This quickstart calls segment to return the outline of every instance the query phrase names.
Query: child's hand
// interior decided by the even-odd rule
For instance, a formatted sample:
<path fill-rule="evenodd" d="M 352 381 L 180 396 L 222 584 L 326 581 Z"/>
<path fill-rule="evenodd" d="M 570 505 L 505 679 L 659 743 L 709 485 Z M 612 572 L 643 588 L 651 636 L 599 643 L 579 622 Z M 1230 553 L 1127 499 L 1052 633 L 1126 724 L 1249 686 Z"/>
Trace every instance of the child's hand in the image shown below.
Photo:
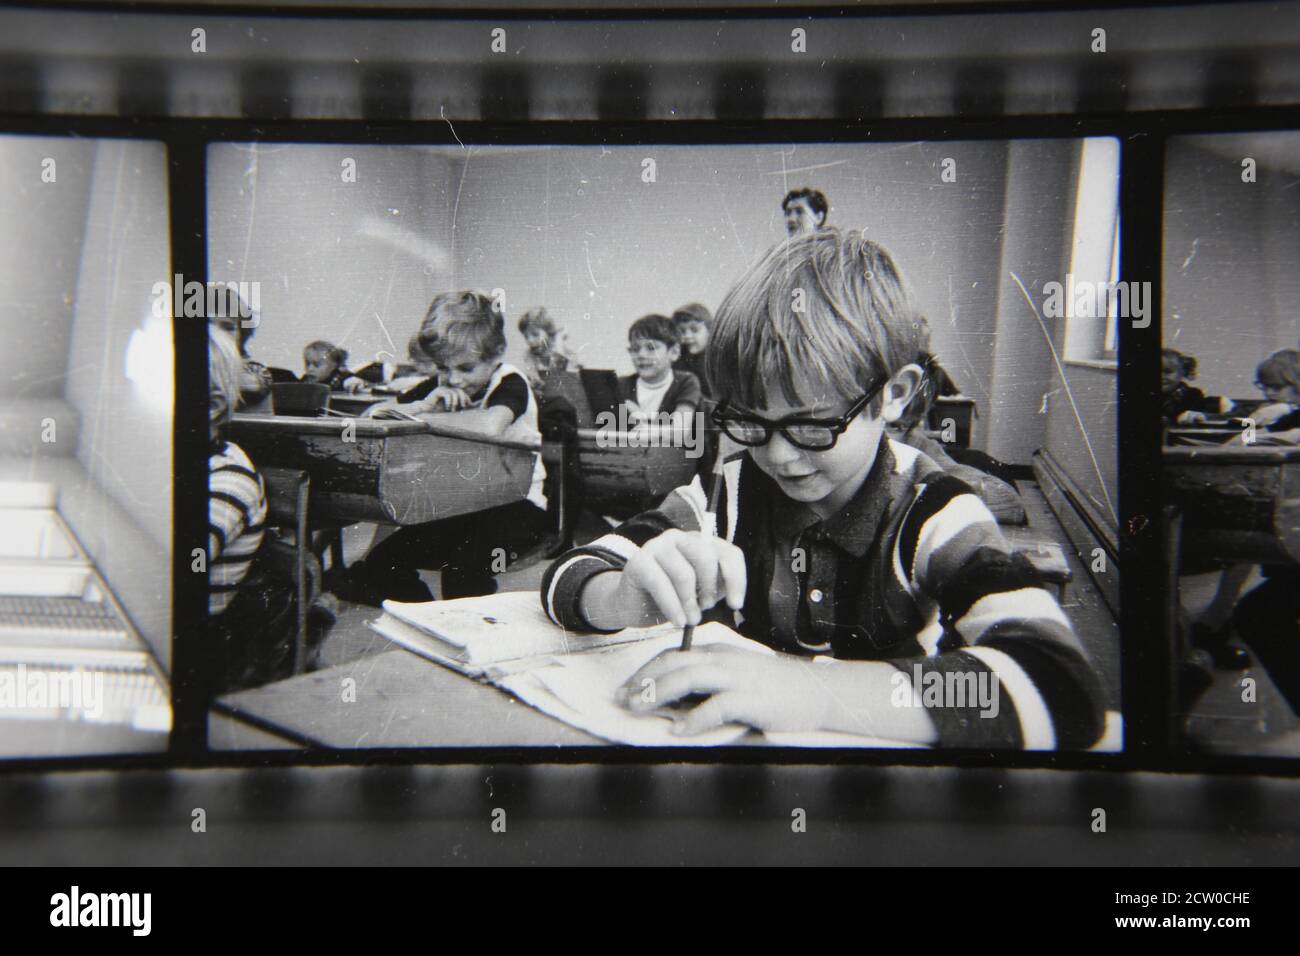
<path fill-rule="evenodd" d="M 621 698 L 630 710 L 640 713 L 653 712 L 695 694 L 712 695 L 675 720 L 674 733 L 695 735 L 733 722 L 765 730 L 799 731 L 820 729 L 825 725 L 829 696 L 817 672 L 820 666 L 790 655 L 768 655 L 725 645 L 699 647 L 685 652 L 675 649 L 664 652 L 638 671 L 621 690 Z"/>
<path fill-rule="evenodd" d="M 385 401 L 376 404 L 365 410 L 361 417 L 367 417 L 379 419 L 401 418 L 403 410 L 401 405 L 394 401 Z"/>
<path fill-rule="evenodd" d="M 447 386 L 440 386 L 429 395 L 424 404 L 426 411 L 458 411 L 469 407 L 471 403 L 470 397 L 464 390 Z"/>
<path fill-rule="evenodd" d="M 1275 403 L 1257 408 L 1249 417 L 1255 422 L 1257 427 L 1263 427 L 1268 425 L 1292 411 L 1289 405 L 1282 403 Z"/>
<path fill-rule="evenodd" d="M 700 623 L 703 611 L 711 608 L 725 597 L 728 606 L 735 610 L 742 608 L 746 589 L 746 569 L 744 555 L 739 548 L 719 538 L 701 533 L 669 529 L 646 544 L 628 562 L 621 573 L 616 599 L 628 608 L 642 605 L 647 595 L 661 614 L 676 626 Z"/>
<path fill-rule="evenodd" d="M 1206 422 L 1209 419 L 1207 415 L 1198 411 L 1190 410 L 1180 414 L 1176 420 L 1176 424 L 1185 425 L 1197 424 Z"/>
<path fill-rule="evenodd" d="M 366 381 L 354 376 L 344 380 L 342 386 L 345 391 L 351 394 L 355 394 L 364 390 L 367 385 Z"/>

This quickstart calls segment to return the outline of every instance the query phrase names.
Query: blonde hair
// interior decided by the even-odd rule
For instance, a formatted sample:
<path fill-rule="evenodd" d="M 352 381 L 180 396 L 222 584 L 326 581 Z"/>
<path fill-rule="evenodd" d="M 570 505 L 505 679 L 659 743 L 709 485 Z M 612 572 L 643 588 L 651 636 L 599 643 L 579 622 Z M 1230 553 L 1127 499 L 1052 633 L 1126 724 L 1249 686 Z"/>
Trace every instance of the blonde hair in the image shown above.
<path fill-rule="evenodd" d="M 1277 351 L 1269 356 L 1257 366 L 1256 373 L 1257 380 L 1262 380 L 1266 377 L 1278 379 L 1300 391 L 1300 349 L 1291 348 Z"/>
<path fill-rule="evenodd" d="M 462 291 L 440 294 L 432 301 L 419 333 L 420 347 L 437 363 L 450 356 L 466 352 L 477 355 L 480 361 L 497 357 L 505 352 L 504 315 L 491 298 L 482 292 Z"/>
<path fill-rule="evenodd" d="M 225 401 L 226 409 L 224 420 L 228 420 L 238 404 L 240 397 L 240 383 L 243 361 L 235 336 L 222 328 L 209 324 L 209 382 L 210 392 L 219 393 Z"/>
<path fill-rule="evenodd" d="M 326 358 L 339 368 L 344 368 L 348 358 L 348 352 L 330 342 L 322 340 L 316 340 L 304 346 L 303 355 L 305 360 L 313 356 L 320 356 Z"/>
<path fill-rule="evenodd" d="M 544 307 L 536 307 L 525 312 L 518 323 L 518 329 L 523 334 L 527 334 L 530 328 L 537 328 L 543 331 L 552 339 L 558 333 L 559 329 L 556 323 L 550 316 Z"/>
<path fill-rule="evenodd" d="M 717 398 L 758 410 L 767 406 L 775 388 L 791 404 L 811 397 L 797 395 L 800 374 L 818 379 L 846 400 L 854 400 L 873 384 L 892 376 L 928 349 L 928 323 L 911 298 L 901 274 L 887 250 L 855 230 L 845 234 L 829 229 L 797 236 L 776 245 L 731 288 L 718 309 L 708 351 L 707 370 Z M 878 413 L 879 397 L 871 403 L 871 414 Z"/>

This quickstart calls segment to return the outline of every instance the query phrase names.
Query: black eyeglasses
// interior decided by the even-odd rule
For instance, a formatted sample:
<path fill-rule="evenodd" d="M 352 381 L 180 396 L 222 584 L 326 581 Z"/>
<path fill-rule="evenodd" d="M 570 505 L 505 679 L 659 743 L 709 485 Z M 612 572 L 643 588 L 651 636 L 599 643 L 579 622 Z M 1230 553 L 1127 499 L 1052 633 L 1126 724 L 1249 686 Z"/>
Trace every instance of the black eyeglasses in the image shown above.
<path fill-rule="evenodd" d="M 834 447 L 839 437 L 889 381 L 886 377 L 852 405 L 844 415 L 835 419 L 820 419 L 808 417 L 792 416 L 776 421 L 771 421 L 757 416 L 741 415 L 730 412 L 725 401 L 714 410 L 712 418 L 725 434 L 739 444 L 749 447 L 763 446 L 770 441 L 773 432 L 778 431 L 793 447 L 809 451 L 825 451 Z"/>

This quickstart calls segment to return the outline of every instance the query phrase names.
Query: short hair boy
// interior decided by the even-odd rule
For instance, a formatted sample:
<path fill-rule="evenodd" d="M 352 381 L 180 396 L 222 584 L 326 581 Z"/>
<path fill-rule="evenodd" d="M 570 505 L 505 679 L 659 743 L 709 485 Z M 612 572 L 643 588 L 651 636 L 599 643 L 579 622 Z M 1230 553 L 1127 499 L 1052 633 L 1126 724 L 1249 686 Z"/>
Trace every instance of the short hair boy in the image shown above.
<path fill-rule="evenodd" d="M 698 623 L 713 606 L 744 635 L 784 653 L 769 656 L 732 648 L 664 653 L 628 681 L 626 706 L 643 711 L 709 694 L 676 721 L 680 733 L 695 733 L 734 721 L 773 731 L 845 731 L 919 744 L 1040 749 L 1088 747 L 1103 729 L 1100 685 L 1069 622 L 1026 558 L 1010 552 L 986 506 L 919 452 L 886 437 L 886 425 L 900 417 L 922 380 L 917 358 L 925 325 L 887 251 L 857 234 L 827 230 L 780 243 L 740 279 L 719 308 L 708 357 L 722 426 L 748 453 L 724 464 L 716 536 L 706 532 L 706 499 L 699 479 L 669 495 L 657 510 L 631 519 L 610 534 L 559 558 L 542 579 L 542 601 L 552 619 L 570 630 L 609 631 L 661 622 Z M 1002 699 L 992 713 L 965 699 L 927 702 L 917 684 L 990 682 Z M 654 701 L 644 700 L 645 680 L 654 681 Z M 839 663 L 813 664 L 813 656 L 837 658 Z"/>
<path fill-rule="evenodd" d="M 620 403 L 628 405 L 636 418 L 656 420 L 661 414 L 689 416 L 700 406 L 702 397 L 699 379 L 693 373 L 675 370 L 674 365 L 681 356 L 681 339 L 674 321 L 662 315 L 652 314 L 638 319 L 629 330 L 629 352 L 635 369 L 634 373 L 619 379 L 618 398 Z"/>

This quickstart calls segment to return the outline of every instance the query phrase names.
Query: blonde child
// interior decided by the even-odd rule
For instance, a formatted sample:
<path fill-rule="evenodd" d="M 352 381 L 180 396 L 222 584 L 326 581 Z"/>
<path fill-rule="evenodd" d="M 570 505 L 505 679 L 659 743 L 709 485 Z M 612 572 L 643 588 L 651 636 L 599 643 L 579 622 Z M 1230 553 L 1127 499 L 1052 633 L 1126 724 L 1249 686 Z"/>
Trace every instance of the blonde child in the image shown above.
<path fill-rule="evenodd" d="M 350 570 L 339 596 L 375 606 L 385 599 L 413 602 L 432 600 L 432 594 L 418 572 L 441 568 L 442 599 L 495 593 L 498 553 L 519 554 L 541 542 L 549 527 L 543 483 L 546 473 L 537 455 L 527 497 L 510 504 L 399 529 Z M 400 412 L 502 439 L 539 442 L 537 401 L 522 372 L 504 361 L 506 346 L 503 318 L 487 294 L 468 291 L 438 295 L 431 304 L 419 335 L 421 347 L 433 358 L 438 384 L 424 399 L 400 405 Z M 375 409 L 374 418 L 386 418 L 398 413 L 393 406 Z"/>

